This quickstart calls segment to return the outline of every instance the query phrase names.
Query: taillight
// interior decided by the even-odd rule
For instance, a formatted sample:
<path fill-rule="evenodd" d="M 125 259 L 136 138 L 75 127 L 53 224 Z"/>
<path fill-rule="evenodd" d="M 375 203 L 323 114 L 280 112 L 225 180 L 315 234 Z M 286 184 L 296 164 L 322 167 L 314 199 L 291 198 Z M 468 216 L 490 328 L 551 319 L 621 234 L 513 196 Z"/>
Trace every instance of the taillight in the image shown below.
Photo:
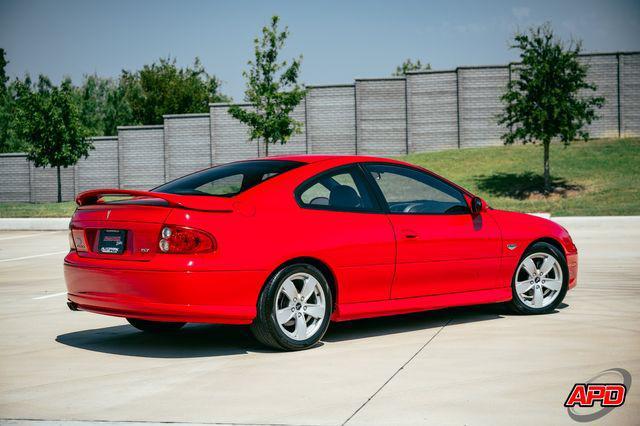
<path fill-rule="evenodd" d="M 161 253 L 184 254 L 210 252 L 216 250 L 216 243 L 214 238 L 203 231 L 196 230 L 191 228 L 173 225 L 167 225 L 162 228 L 159 238 L 159 248 Z"/>
<path fill-rule="evenodd" d="M 88 252 L 87 245 L 84 229 L 71 229 L 69 236 L 71 250 L 75 250 L 81 252 Z"/>
<path fill-rule="evenodd" d="M 68 236 L 69 242 L 70 250 L 75 251 L 76 251 L 76 248 L 73 237 L 73 232 L 70 228 Z"/>

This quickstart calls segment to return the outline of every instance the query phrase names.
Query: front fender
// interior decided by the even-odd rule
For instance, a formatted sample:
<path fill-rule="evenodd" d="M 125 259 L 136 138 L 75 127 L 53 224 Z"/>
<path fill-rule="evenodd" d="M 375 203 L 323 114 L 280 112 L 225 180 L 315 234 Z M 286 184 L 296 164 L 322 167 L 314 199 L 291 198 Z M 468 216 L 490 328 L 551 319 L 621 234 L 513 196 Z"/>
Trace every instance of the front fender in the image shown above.
<path fill-rule="evenodd" d="M 494 218 L 500 228 L 502 236 L 502 263 L 500 276 L 502 281 L 510 285 L 512 277 L 518 262 L 527 248 L 532 244 L 538 241 L 547 241 L 559 247 L 563 252 L 566 258 L 569 271 L 569 288 L 575 287 L 577 280 L 578 256 L 577 249 L 569 233 L 564 227 L 550 220 L 528 214 L 498 210 L 489 210 L 488 214 Z"/>

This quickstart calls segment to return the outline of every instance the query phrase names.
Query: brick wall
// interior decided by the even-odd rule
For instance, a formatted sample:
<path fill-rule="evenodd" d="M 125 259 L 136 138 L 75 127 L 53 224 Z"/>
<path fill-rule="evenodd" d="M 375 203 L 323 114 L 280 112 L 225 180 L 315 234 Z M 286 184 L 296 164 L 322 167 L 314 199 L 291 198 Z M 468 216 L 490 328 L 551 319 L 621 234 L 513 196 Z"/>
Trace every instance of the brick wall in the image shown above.
<path fill-rule="evenodd" d="M 308 88 L 306 100 L 307 116 L 307 127 L 306 132 L 309 153 L 314 154 L 324 153 L 329 154 L 354 154 L 356 142 L 355 95 L 355 85 L 336 85 L 334 86 L 317 86 Z"/>
<path fill-rule="evenodd" d="M 356 85 L 357 153 L 363 155 L 383 155 L 390 156 L 406 154 L 407 150 L 406 103 L 406 83 L 404 78 L 356 80 Z"/>
<path fill-rule="evenodd" d="M 3 184 L 0 184 L 0 200 L 7 202 L 30 202 L 30 167 L 25 154 L 20 154 L 0 154 L 0 178 Z"/>
<path fill-rule="evenodd" d="M 214 164 L 218 164 L 247 159 L 258 157 L 258 142 L 249 142 L 249 131 L 248 127 L 232 117 L 227 111 L 229 106 L 228 104 L 215 104 L 210 107 L 211 130 L 211 140 L 216 142 L 212 144 Z M 243 108 L 251 108 L 248 105 Z"/>
<path fill-rule="evenodd" d="M 85 159 L 81 159 L 76 166 L 76 171 L 75 192 L 77 193 L 91 189 L 102 188 L 116 188 L 119 186 L 118 175 L 118 137 L 97 137 L 91 139 L 95 149 L 90 151 L 90 155 Z"/>
<path fill-rule="evenodd" d="M 621 131 L 622 135 L 633 136 L 640 135 L 640 54 L 630 55 L 624 54 L 620 56 L 620 88 L 621 110 L 620 114 L 621 120 Z"/>
<path fill-rule="evenodd" d="M 506 130 L 497 124 L 497 116 L 503 109 L 503 105 L 500 100 L 501 95 L 505 92 L 509 77 L 509 68 L 504 67 L 468 68 L 458 68 L 458 74 L 460 141 L 460 148 L 492 146 L 497 146 L 503 143 L 500 137 Z"/>
<path fill-rule="evenodd" d="M 118 128 L 118 144 L 120 171 L 120 187 L 126 189 L 148 190 L 165 182 L 164 149 L 164 133 L 162 124 L 152 126 L 130 126 Z"/>
<path fill-rule="evenodd" d="M 457 76 L 455 71 L 451 72 L 439 72 L 412 74 L 407 75 L 408 128 L 409 152 L 417 152 L 434 151 L 458 147 L 457 106 Z"/>
<path fill-rule="evenodd" d="M 431 71 L 411 73 L 404 78 L 359 79 L 353 84 L 308 87 L 306 99 L 293 111 L 293 117 L 303 123 L 302 133 L 296 135 L 285 145 L 269 146 L 268 154 L 263 144 L 249 140 L 248 128 L 227 114 L 229 104 L 211 104 L 209 113 L 164 116 L 164 125 L 119 127 L 116 137 L 92 138 L 96 149 L 74 167 L 63 170 L 63 194 L 65 199 L 72 199 L 77 192 L 98 187 L 116 187 L 138 189 L 150 189 L 166 181 L 212 165 L 251 158 L 287 154 L 365 154 L 385 156 L 398 156 L 410 152 L 420 152 L 446 149 L 502 145 L 500 137 L 506 130 L 497 125 L 496 118 L 503 108 L 500 98 L 509 79 L 517 78 L 517 63 L 506 66 L 462 67 L 449 71 Z M 589 66 L 588 79 L 598 85 L 597 94 L 604 96 L 607 104 L 597 113 L 601 117 L 588 128 L 592 137 L 628 136 L 640 135 L 640 52 L 584 55 L 579 59 Z M 53 169 L 36 169 L 28 164 L 23 154 L 2 154 L 0 158 L 0 201 L 56 201 L 56 175 Z"/>
<path fill-rule="evenodd" d="M 604 106 L 596 112 L 599 118 L 586 128 L 589 132 L 591 137 L 597 138 L 602 137 L 618 137 L 618 85 L 617 81 L 618 63 L 616 55 L 600 55 L 596 56 L 587 56 L 579 59 L 589 67 L 587 79 L 597 85 L 597 90 L 586 92 L 591 96 L 602 96 L 605 100 Z"/>
<path fill-rule="evenodd" d="M 198 170 L 212 166 L 211 148 L 210 143 L 211 138 L 210 134 L 211 130 L 209 114 L 199 114 L 169 115 L 164 116 L 164 129 L 165 159 L 167 180 L 172 180 Z"/>
<path fill-rule="evenodd" d="M 291 114 L 292 118 L 302 123 L 301 133 L 298 133 L 292 136 L 290 140 L 285 144 L 280 144 L 270 145 L 268 148 L 268 156 L 305 154 L 307 152 L 306 133 L 306 111 L 305 102 L 303 101 L 295 108 Z M 261 156 L 265 156 L 265 153 L 261 151 Z M 260 148 L 264 148 L 263 144 Z"/>
<path fill-rule="evenodd" d="M 37 168 L 30 164 L 30 172 L 31 202 L 53 202 L 57 201 L 57 168 Z M 61 168 L 62 201 L 68 201 L 73 200 L 75 196 L 75 167 Z"/>

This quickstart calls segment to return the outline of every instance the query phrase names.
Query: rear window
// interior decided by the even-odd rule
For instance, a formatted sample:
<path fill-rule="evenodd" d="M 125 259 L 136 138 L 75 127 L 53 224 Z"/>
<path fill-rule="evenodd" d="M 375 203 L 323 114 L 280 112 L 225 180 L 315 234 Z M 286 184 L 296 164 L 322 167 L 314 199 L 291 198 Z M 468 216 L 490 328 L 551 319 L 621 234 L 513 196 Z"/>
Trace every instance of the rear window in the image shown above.
<path fill-rule="evenodd" d="M 228 197 L 236 195 L 253 187 L 266 180 L 302 165 L 302 162 L 279 160 L 254 160 L 226 164 L 201 171 L 182 177 L 153 189 L 152 191 L 172 194 L 187 195 L 208 195 Z"/>

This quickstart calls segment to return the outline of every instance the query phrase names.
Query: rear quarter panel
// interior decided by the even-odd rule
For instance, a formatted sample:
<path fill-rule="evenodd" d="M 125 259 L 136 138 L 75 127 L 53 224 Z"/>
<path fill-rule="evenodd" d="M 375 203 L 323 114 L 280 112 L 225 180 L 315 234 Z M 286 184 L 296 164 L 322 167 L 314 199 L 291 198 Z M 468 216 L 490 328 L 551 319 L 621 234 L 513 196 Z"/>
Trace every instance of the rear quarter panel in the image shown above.
<path fill-rule="evenodd" d="M 395 255 L 395 235 L 385 214 L 334 212 L 299 208 L 293 192 L 304 181 L 325 170 L 350 162 L 349 158 L 338 158 L 307 165 L 265 182 L 235 197 L 232 213 L 213 213 L 176 209 L 166 218 L 166 223 L 190 226 L 210 232 L 216 239 L 218 248 L 215 253 L 192 258 L 191 268 L 213 270 L 260 271 L 264 280 L 282 264 L 296 258 L 309 257 L 316 259 L 328 266 L 336 280 L 338 304 L 388 299 L 394 271 Z"/>

